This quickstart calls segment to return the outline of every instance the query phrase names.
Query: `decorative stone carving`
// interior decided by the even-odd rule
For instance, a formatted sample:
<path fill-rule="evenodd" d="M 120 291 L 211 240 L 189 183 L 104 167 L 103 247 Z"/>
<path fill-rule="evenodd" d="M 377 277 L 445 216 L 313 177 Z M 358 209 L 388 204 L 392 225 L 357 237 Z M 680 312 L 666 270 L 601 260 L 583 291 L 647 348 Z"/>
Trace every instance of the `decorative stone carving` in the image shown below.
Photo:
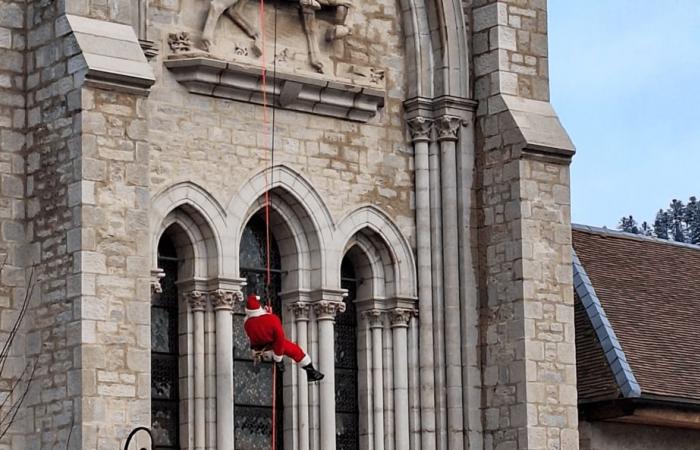
<path fill-rule="evenodd" d="M 285 62 L 288 60 L 289 53 L 289 49 L 285 48 L 276 55 L 275 56 L 276 60 L 278 63 Z"/>
<path fill-rule="evenodd" d="M 337 314 L 342 313 L 346 310 L 346 306 L 344 302 L 322 300 L 314 303 L 314 310 L 319 320 L 324 320 L 333 319 Z"/>
<path fill-rule="evenodd" d="M 435 121 L 435 125 L 438 133 L 438 140 L 458 140 L 458 135 L 459 129 L 462 124 L 463 120 L 461 118 L 452 116 L 442 116 Z"/>
<path fill-rule="evenodd" d="M 210 293 L 211 301 L 213 306 L 215 310 L 224 309 L 232 310 L 233 308 L 236 294 L 240 294 L 240 292 L 229 291 L 227 290 L 219 289 Z"/>
<path fill-rule="evenodd" d="M 412 138 L 414 142 L 425 141 L 430 141 L 430 134 L 433 127 L 433 120 L 428 118 L 420 117 L 416 117 L 407 121 Z"/>
<path fill-rule="evenodd" d="M 335 8 L 336 12 L 333 26 L 326 32 L 326 40 L 331 41 L 342 39 L 352 33 L 346 23 L 351 2 L 341 0 L 299 0 L 299 6 L 301 10 L 304 31 L 307 41 L 310 65 L 319 73 L 323 73 L 324 69 L 320 57 L 320 52 L 318 46 L 318 24 L 316 20 L 316 11 L 326 7 Z M 210 0 L 210 4 L 202 35 L 202 46 L 205 51 L 210 51 L 213 44 L 216 26 L 220 17 L 225 14 L 248 36 L 253 40 L 251 48 L 255 56 L 260 56 L 262 52 L 260 31 L 242 15 L 246 0 Z"/>
<path fill-rule="evenodd" d="M 288 308 L 294 315 L 297 320 L 309 320 L 310 305 L 311 306 L 308 302 L 296 302 L 289 305 Z"/>
<path fill-rule="evenodd" d="M 201 291 L 194 290 L 184 294 L 190 306 L 193 311 L 202 311 L 205 309 L 207 296 Z"/>
<path fill-rule="evenodd" d="M 398 308 L 390 311 L 389 317 L 391 322 L 391 327 L 407 327 L 411 319 L 415 315 L 415 310 L 411 309 Z"/>
<path fill-rule="evenodd" d="M 182 53 L 191 51 L 192 45 L 191 39 L 188 32 L 184 32 L 173 33 L 169 34 L 168 43 L 171 49 L 175 53 Z"/>
<path fill-rule="evenodd" d="M 384 318 L 384 311 L 376 309 L 373 309 L 362 312 L 362 313 L 371 328 L 378 328 L 383 327 L 384 321 L 383 316 Z"/>
<path fill-rule="evenodd" d="M 372 118 L 384 104 L 385 91 L 375 88 L 324 80 L 314 77 L 278 72 L 272 80 L 268 78 L 266 89 L 268 103 L 281 108 L 362 122 L 366 122 Z M 164 62 L 167 68 L 173 72 L 176 80 L 186 86 L 189 92 L 216 97 L 260 104 L 262 103 L 261 82 L 261 74 L 259 68 L 237 62 L 227 62 L 199 56 L 174 56 Z"/>
<path fill-rule="evenodd" d="M 151 290 L 151 294 L 160 294 L 163 292 L 161 283 L 161 279 L 165 277 L 164 271 L 161 268 L 151 270 L 151 277 L 150 282 Z"/>
<path fill-rule="evenodd" d="M 374 68 L 370 68 L 370 82 L 376 84 L 380 84 L 384 81 L 385 77 L 385 70 L 381 69 Z"/>
<path fill-rule="evenodd" d="M 352 76 L 358 76 L 367 79 L 368 82 L 374 84 L 381 85 L 385 78 L 385 71 L 386 70 L 372 67 L 367 67 L 356 65 L 351 65 L 348 69 L 348 73 Z"/>
<path fill-rule="evenodd" d="M 239 56 L 248 56 L 248 48 L 238 43 L 236 43 L 234 49 L 234 53 Z"/>

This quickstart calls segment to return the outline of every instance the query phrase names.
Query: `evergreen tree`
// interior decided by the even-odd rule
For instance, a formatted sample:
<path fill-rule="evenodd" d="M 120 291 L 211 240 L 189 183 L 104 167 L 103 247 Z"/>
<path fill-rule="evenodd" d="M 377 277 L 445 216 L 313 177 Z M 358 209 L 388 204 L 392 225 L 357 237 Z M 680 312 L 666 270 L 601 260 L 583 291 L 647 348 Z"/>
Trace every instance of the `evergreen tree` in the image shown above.
<path fill-rule="evenodd" d="M 657 238 L 664 239 L 669 239 L 669 234 L 670 218 L 668 213 L 660 209 L 657 214 L 654 224 L 654 234 Z"/>
<path fill-rule="evenodd" d="M 622 231 L 630 233 L 639 234 L 639 229 L 636 221 L 631 214 L 630 216 L 626 217 L 622 217 L 618 225 L 618 229 Z"/>
<path fill-rule="evenodd" d="M 687 224 L 687 242 L 694 244 L 700 244 L 700 202 L 697 201 L 696 197 L 692 196 L 686 206 L 686 213 L 685 220 Z"/>
<path fill-rule="evenodd" d="M 686 225 L 685 221 L 686 215 L 686 208 L 682 201 L 675 199 L 673 199 L 668 210 L 668 213 L 670 217 L 670 234 L 675 242 L 686 242 Z"/>

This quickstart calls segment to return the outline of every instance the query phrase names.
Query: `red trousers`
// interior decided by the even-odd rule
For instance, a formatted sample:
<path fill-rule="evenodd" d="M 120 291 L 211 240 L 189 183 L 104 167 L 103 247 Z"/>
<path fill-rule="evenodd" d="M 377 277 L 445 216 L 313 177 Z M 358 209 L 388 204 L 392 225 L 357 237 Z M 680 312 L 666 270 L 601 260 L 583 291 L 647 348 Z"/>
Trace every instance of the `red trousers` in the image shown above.
<path fill-rule="evenodd" d="M 251 349 L 261 351 L 273 350 L 275 360 L 280 361 L 284 355 L 299 363 L 307 356 L 303 349 L 293 342 L 288 340 L 285 335 L 280 319 L 275 315 L 256 310 L 250 313 L 244 324 L 244 329 L 250 341 Z"/>

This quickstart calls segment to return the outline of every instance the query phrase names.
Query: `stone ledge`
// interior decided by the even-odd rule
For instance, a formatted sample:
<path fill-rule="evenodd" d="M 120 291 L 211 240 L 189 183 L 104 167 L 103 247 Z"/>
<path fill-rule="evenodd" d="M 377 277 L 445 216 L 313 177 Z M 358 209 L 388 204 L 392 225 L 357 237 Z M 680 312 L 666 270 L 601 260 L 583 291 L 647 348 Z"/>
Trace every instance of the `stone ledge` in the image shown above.
<path fill-rule="evenodd" d="M 105 89 L 121 91 L 141 95 L 147 95 L 155 80 L 152 70 L 146 60 L 132 27 L 125 25 L 95 19 L 72 15 L 60 16 L 57 22 L 57 34 L 61 36 L 73 33 L 81 52 L 80 56 L 75 56 L 68 64 L 69 70 L 76 71 L 81 69 L 86 70 L 85 81 L 89 85 Z"/>
<path fill-rule="evenodd" d="M 279 108 L 328 116 L 360 122 L 366 122 L 376 115 L 379 109 L 384 106 L 384 98 L 385 94 L 383 90 L 326 80 L 310 76 L 277 72 L 275 77 L 268 71 L 267 82 L 267 102 Z M 177 81 L 184 85 L 192 93 L 253 103 L 262 104 L 262 94 L 261 69 L 257 67 L 219 60 L 203 55 L 177 55 L 166 60 L 164 64 L 174 75 Z"/>

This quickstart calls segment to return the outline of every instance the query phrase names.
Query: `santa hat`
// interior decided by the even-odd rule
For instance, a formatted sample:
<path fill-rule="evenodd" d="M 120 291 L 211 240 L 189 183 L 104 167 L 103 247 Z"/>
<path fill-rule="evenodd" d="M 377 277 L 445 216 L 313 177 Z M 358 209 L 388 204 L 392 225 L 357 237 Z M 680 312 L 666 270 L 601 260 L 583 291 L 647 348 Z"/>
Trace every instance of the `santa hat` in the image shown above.
<path fill-rule="evenodd" d="M 245 309 L 248 310 L 252 311 L 260 309 L 259 297 L 253 293 L 252 293 L 248 295 Z"/>

